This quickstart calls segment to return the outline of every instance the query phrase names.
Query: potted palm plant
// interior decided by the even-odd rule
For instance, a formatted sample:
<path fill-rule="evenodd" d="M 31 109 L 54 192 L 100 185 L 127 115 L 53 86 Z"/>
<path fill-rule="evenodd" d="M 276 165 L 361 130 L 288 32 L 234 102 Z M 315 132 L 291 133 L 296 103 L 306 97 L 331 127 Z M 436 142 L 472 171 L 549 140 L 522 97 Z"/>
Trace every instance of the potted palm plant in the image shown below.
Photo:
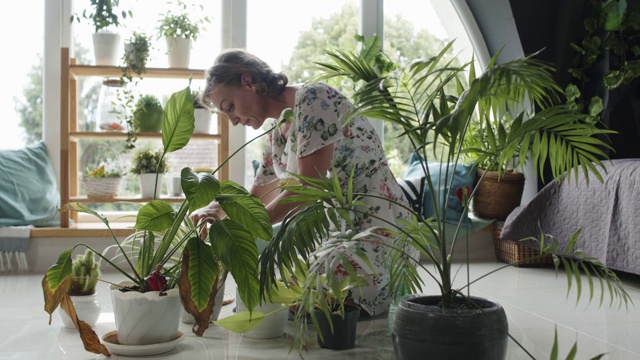
<path fill-rule="evenodd" d="M 554 141 L 561 144 L 562 153 L 548 154 L 548 141 L 534 141 L 521 153 L 533 152 L 535 167 L 549 160 L 558 179 L 580 170 L 598 177 L 602 164 L 598 158 L 606 144 L 595 136 L 606 134 L 606 130 L 587 124 L 577 129 L 571 126 L 575 115 L 565 108 L 550 106 L 554 87 L 550 67 L 530 56 L 498 64 L 493 60 L 490 67 L 477 77 L 473 75 L 467 89 L 454 94 L 447 93 L 446 84 L 459 82 L 458 75 L 469 65 L 455 66 L 442 60 L 451 44 L 430 59 L 418 59 L 405 66 L 385 66 L 390 61 L 380 50 L 380 41 L 373 37 L 364 43 L 359 53 L 339 50 L 328 52 L 332 62 L 320 64 L 325 73 L 324 77 L 348 77 L 361 83 L 354 96 L 356 105 L 346 117 L 364 115 L 396 123 L 404 129 L 404 138 L 427 160 L 436 143 L 445 145 L 443 166 L 455 166 L 459 163 L 464 142 L 477 105 L 484 100 L 503 105 L 523 102 L 526 97 L 548 110 L 543 121 L 524 121 L 513 126 L 502 151 L 507 153 L 530 137 L 538 138 L 554 135 Z M 397 321 L 393 321 L 392 334 L 396 356 L 401 359 L 419 358 L 426 354 L 436 354 L 435 358 L 501 359 L 505 357 L 508 331 L 503 309 L 496 302 L 472 296 L 469 289 L 476 279 L 459 288 L 454 287 L 456 235 L 447 241 L 449 229 L 445 225 L 446 205 L 432 217 L 424 218 L 416 213 L 399 223 L 388 223 L 388 229 L 370 229 L 350 239 L 341 239 L 340 246 L 354 246 L 381 231 L 393 232 L 393 243 L 387 243 L 390 279 L 389 296 L 395 297 L 400 294 L 421 294 L 423 281 L 418 272 L 424 272 L 438 284 L 437 303 L 431 303 L 423 296 L 403 297 L 396 311 Z M 331 179 L 307 181 L 304 187 L 286 189 L 300 194 L 296 200 L 306 206 L 289 216 L 292 225 L 274 236 L 261 258 L 261 285 L 266 292 L 277 279 L 277 270 L 288 269 L 304 259 L 314 259 L 310 254 L 323 254 L 336 243 L 315 241 L 316 237 L 327 233 L 332 219 L 351 210 L 351 203 L 368 194 L 346 193 L 334 187 Z M 616 275 L 596 260 L 585 258 L 575 247 L 578 237 L 578 231 L 567 248 L 560 250 L 554 237 L 544 235 L 539 239 L 541 254 L 552 253 L 556 265 L 563 263 L 568 272 L 569 287 L 573 276 L 580 282 L 579 269 L 584 269 L 589 279 L 589 289 L 593 291 L 591 277 L 595 275 L 606 284 L 612 295 L 618 296 L 619 304 L 627 303 L 629 298 Z M 460 190 L 460 200 L 466 210 L 476 191 L 476 187 Z M 491 315 L 494 308 L 497 312 L 489 328 L 475 326 Z M 435 195 L 429 176 L 429 167 L 423 162 L 431 193 Z M 428 259 L 428 263 L 420 263 L 414 254 L 415 250 Z M 430 319 L 408 323 L 403 319 L 426 317 Z M 444 189 L 447 195 L 458 191 L 450 186 Z M 462 217 L 453 232 L 458 233 L 464 220 Z M 328 277 L 329 287 L 339 286 Z M 436 320 L 432 318 L 449 318 L 456 321 Z"/>
<path fill-rule="evenodd" d="M 176 339 L 180 314 L 180 303 L 195 318 L 194 333 L 200 337 L 208 327 L 217 293 L 229 273 L 236 279 L 239 295 L 248 308 L 253 309 L 259 300 L 257 272 L 258 256 L 256 238 L 271 239 L 272 228 L 265 208 L 260 199 L 251 195 L 239 185 L 230 181 L 218 181 L 215 176 L 220 167 L 209 173 L 198 174 L 188 167 L 181 170 L 181 182 L 186 199 L 177 210 L 162 200 L 152 200 L 141 207 L 136 217 L 134 238 L 129 239 L 134 246 L 127 246 L 112 235 L 116 256 L 109 257 L 82 243 L 62 252 L 54 265 L 48 269 L 42 281 L 42 287 L 45 299 L 45 310 L 50 314 L 59 306 L 69 311 L 88 351 L 109 355 L 110 337 L 99 338 L 76 313 L 67 293 L 71 278 L 71 254 L 76 247 L 86 247 L 124 277 L 129 283 L 113 284 L 112 298 L 135 297 L 144 303 L 157 302 L 166 298 L 165 308 L 160 311 L 156 310 L 144 315 L 139 310 L 116 322 L 117 341 L 121 343 L 120 327 L 129 320 L 144 319 L 154 324 L 146 328 L 139 324 L 141 332 L 152 332 L 161 327 L 166 329 L 165 338 Z M 194 122 L 191 89 L 187 88 L 173 94 L 166 105 L 163 123 L 163 155 L 183 148 L 191 138 Z M 199 229 L 203 224 L 192 224 L 187 214 L 213 201 L 217 200 L 227 214 L 225 218 L 214 222 L 207 241 L 200 240 Z M 63 209 L 84 212 L 97 217 L 110 230 L 109 220 L 81 203 L 64 204 Z M 128 344 L 128 333 L 123 333 L 124 344 Z M 167 320 L 167 325 L 160 326 L 158 322 Z M 114 307 L 121 302 L 114 300 Z"/>
<path fill-rule="evenodd" d="M 190 61 L 190 54 L 192 46 L 192 42 L 196 41 L 205 24 L 211 22 L 207 16 L 194 19 L 193 14 L 187 11 L 187 4 L 179 0 L 176 3 L 177 10 L 170 10 L 161 16 L 157 28 L 159 37 L 165 37 L 167 47 L 168 63 L 170 68 L 188 68 Z M 203 8 L 201 4 L 198 9 L 202 12 Z"/>
<path fill-rule="evenodd" d="M 120 42 L 120 36 L 113 29 L 119 27 L 121 23 L 121 19 L 132 16 L 132 12 L 122 10 L 119 15 L 116 10 L 119 4 L 119 0 L 91 0 L 92 11 L 88 12 L 85 10 L 81 14 L 72 14 L 71 21 L 81 22 L 81 18 L 92 22 L 94 29 L 93 39 L 95 59 L 96 65 L 106 65 L 113 66 L 117 65 Z"/>

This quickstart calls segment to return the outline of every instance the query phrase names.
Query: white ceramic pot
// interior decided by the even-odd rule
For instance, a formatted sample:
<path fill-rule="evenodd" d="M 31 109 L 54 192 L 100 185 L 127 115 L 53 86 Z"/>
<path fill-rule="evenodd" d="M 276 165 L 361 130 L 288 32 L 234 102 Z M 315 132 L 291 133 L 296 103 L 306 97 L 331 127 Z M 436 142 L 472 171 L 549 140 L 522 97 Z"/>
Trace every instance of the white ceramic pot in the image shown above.
<path fill-rule="evenodd" d="M 99 32 L 93 34 L 93 38 L 94 52 L 96 65 L 117 66 L 119 58 L 120 36 L 119 34 L 108 32 Z"/>
<path fill-rule="evenodd" d="M 74 305 L 78 318 L 93 327 L 96 323 L 100 315 L 101 307 L 97 300 L 96 293 L 91 295 L 70 295 L 72 301 Z M 60 308 L 58 312 L 65 328 L 75 328 L 73 322 L 66 312 Z"/>
<path fill-rule="evenodd" d="M 157 291 L 142 293 L 135 291 L 121 292 L 118 287 L 111 285 L 111 292 L 117 335 L 118 343 L 122 345 L 144 345 L 164 343 L 176 339 L 179 324 L 181 304 L 177 287 L 168 291 L 162 295 Z M 123 282 L 119 285 L 131 285 L 131 282 Z"/>
<path fill-rule="evenodd" d="M 201 133 L 206 134 L 210 133 L 210 129 L 212 120 L 212 113 L 209 109 L 198 108 L 194 110 L 194 115 L 195 119 L 194 128 L 194 133 Z"/>
<path fill-rule="evenodd" d="M 167 53 L 168 59 L 168 63 L 170 68 L 189 68 L 190 61 L 191 43 L 191 39 L 188 39 L 180 37 L 166 37 Z"/>
<path fill-rule="evenodd" d="M 216 294 L 215 303 L 212 314 L 209 321 L 217 321 L 223 304 L 224 296 L 224 290 L 225 286 L 223 284 Z M 195 324 L 195 318 L 190 314 L 181 306 L 181 322 L 188 324 Z"/>
<path fill-rule="evenodd" d="M 161 195 L 162 183 L 164 174 L 158 174 L 157 184 L 156 181 L 156 174 L 152 173 L 147 174 L 139 174 L 140 184 L 140 189 L 141 195 L 143 199 L 154 198 L 154 185 L 156 185 L 156 189 L 155 194 L 157 198 Z"/>
<path fill-rule="evenodd" d="M 168 181 L 167 187 L 168 191 L 168 194 L 172 196 L 181 196 L 183 192 L 182 191 L 180 174 L 174 174 L 169 176 Z"/>
<path fill-rule="evenodd" d="M 268 315 L 263 319 L 261 323 L 252 330 L 243 334 L 246 337 L 258 339 L 267 339 L 276 338 L 282 336 L 285 332 L 286 325 L 288 320 L 288 309 L 283 309 L 283 304 L 275 304 L 270 303 L 259 305 L 254 309 Z M 236 292 L 237 310 L 239 312 L 248 310 L 237 293 Z"/>

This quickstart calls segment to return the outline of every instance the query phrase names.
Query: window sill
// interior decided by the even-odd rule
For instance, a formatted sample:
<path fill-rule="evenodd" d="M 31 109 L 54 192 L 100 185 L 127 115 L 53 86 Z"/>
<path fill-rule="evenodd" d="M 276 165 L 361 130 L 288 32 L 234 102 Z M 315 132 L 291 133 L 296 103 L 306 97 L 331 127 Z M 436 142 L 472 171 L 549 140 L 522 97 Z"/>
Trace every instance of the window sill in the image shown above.
<path fill-rule="evenodd" d="M 79 223 L 71 225 L 69 228 L 51 227 L 35 228 L 31 229 L 30 236 L 32 238 L 44 238 L 67 237 L 112 237 L 111 233 L 107 227 L 102 223 Z M 122 237 L 130 235 L 134 232 L 133 223 L 121 222 L 116 222 L 114 223 L 110 223 L 113 233 L 117 237 Z"/>

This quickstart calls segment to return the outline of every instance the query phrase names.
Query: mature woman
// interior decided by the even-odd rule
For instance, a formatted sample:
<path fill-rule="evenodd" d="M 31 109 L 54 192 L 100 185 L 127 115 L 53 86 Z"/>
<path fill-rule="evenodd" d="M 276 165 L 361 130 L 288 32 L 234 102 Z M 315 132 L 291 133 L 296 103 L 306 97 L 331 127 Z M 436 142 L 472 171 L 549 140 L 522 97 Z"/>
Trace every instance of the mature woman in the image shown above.
<path fill-rule="evenodd" d="M 221 53 L 206 74 L 206 86 L 202 94 L 201 102 L 226 114 L 233 125 L 239 124 L 258 129 L 268 120 L 278 119 L 283 109 L 292 108 L 294 119 L 285 123 L 267 135 L 261 162 L 250 193 L 262 198 L 273 224 L 280 222 L 288 212 L 295 208 L 295 204 L 284 204 L 279 201 L 293 194 L 286 191 L 272 191 L 278 186 L 279 180 L 288 177 L 290 172 L 310 177 L 330 176 L 332 167 L 344 186 L 355 165 L 354 191 L 373 194 L 402 203 L 406 203 L 401 190 L 387 164 L 380 139 L 366 117 L 356 117 L 343 126 L 343 115 L 351 105 L 345 97 L 335 89 L 323 83 L 308 83 L 301 85 L 289 85 L 287 77 L 281 73 L 275 73 L 265 62 L 243 50 L 234 49 Z M 385 312 L 389 303 L 387 296 L 388 275 L 383 257 L 386 251 L 383 246 L 375 242 L 368 242 L 363 245 L 374 268 L 370 270 L 366 265 L 354 263 L 356 269 L 372 275 L 369 279 L 370 286 L 363 288 L 358 303 L 371 316 Z M 367 205 L 362 214 L 355 215 L 355 224 L 359 230 L 375 226 L 390 227 L 378 218 L 393 221 L 407 216 L 406 210 L 388 201 L 366 197 L 364 201 Z M 208 217 L 219 218 L 224 215 L 217 203 L 212 204 L 193 213 L 192 220 L 196 223 Z M 339 273 L 342 269 L 336 268 L 334 272 Z"/>

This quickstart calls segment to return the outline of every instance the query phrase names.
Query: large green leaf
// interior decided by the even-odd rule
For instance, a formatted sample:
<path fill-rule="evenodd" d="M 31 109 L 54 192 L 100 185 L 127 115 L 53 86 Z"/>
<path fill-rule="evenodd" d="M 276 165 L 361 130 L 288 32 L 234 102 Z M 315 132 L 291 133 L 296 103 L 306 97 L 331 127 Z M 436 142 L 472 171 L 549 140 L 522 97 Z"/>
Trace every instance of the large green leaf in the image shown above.
<path fill-rule="evenodd" d="M 265 314 L 259 311 L 255 311 L 251 312 L 247 311 L 243 311 L 236 314 L 224 318 L 213 322 L 214 324 L 231 331 L 238 333 L 245 333 L 250 331 L 256 328 L 265 318 Z"/>
<path fill-rule="evenodd" d="M 175 210 L 167 203 L 160 200 L 154 200 L 144 205 L 140 210 L 139 210 L 134 228 L 140 230 L 159 231 L 163 231 L 169 228 L 173 224 L 175 217 Z"/>
<path fill-rule="evenodd" d="M 207 205 L 214 200 L 217 193 L 220 187 L 220 183 L 212 174 L 206 173 L 196 173 L 190 168 L 187 167 L 182 169 L 181 174 L 181 185 L 189 204 L 189 210 L 192 212 Z"/>
<path fill-rule="evenodd" d="M 193 101 L 190 86 L 186 88 L 178 92 L 172 94 L 164 109 L 164 117 L 162 127 L 162 139 L 165 153 L 173 152 L 182 148 L 188 143 L 194 130 L 194 121 L 195 123 Z"/>
<path fill-rule="evenodd" d="M 236 282 L 241 299 L 248 309 L 252 309 L 259 304 L 259 287 L 257 271 L 258 261 L 258 253 L 255 238 L 247 228 L 243 225 L 226 218 L 226 219 L 215 221 L 211 226 L 209 233 L 210 240 L 213 251 L 215 254 L 229 270 Z"/>
<path fill-rule="evenodd" d="M 51 322 L 51 315 L 60 304 L 69 287 L 72 269 L 72 262 L 71 255 L 73 251 L 73 248 L 64 251 L 60 254 L 56 263 L 48 269 L 42 281 L 42 285 L 45 304 L 44 307 L 46 312 L 50 313 L 50 318 L 49 322 Z"/>
<path fill-rule="evenodd" d="M 242 226 L 255 237 L 268 240 L 272 237 L 273 228 L 268 214 L 261 199 L 248 193 L 245 189 L 240 187 L 233 182 L 225 181 L 220 184 L 220 190 L 216 199 L 229 218 Z"/>
<path fill-rule="evenodd" d="M 198 311 L 202 311 L 207 305 L 209 301 L 211 292 L 217 276 L 217 269 L 215 256 L 212 247 L 197 237 L 192 237 L 187 241 L 186 248 L 188 250 L 189 258 L 188 278 L 191 285 L 191 298 L 197 307 Z"/>

